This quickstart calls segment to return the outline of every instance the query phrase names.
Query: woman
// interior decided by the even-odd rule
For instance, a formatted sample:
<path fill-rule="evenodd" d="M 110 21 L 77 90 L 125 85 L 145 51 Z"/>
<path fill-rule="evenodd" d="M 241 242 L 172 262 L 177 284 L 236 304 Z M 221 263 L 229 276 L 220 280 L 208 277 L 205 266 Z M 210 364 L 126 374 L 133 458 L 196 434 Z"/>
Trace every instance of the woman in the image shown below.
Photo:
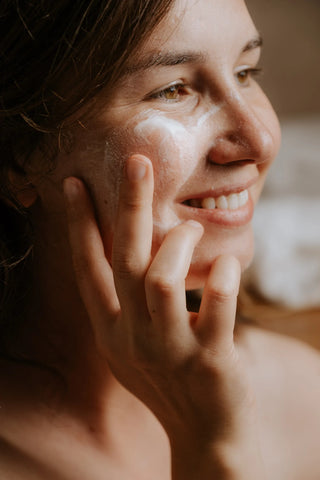
<path fill-rule="evenodd" d="M 2 41 L 2 208 L 5 221 L 2 234 L 3 276 L 1 391 L 1 478 L 70 479 L 261 479 L 264 475 L 259 443 L 261 438 L 259 399 L 267 390 L 260 388 L 258 370 L 252 370 L 251 354 L 272 343 L 249 327 L 242 327 L 234 338 L 233 332 L 240 271 L 248 265 L 253 253 L 251 220 L 267 171 L 279 148 L 279 126 L 274 112 L 254 79 L 262 43 L 242 0 L 153 1 L 111 2 L 93 1 L 74 3 L 63 0 L 50 4 L 29 2 L 22 6 L 7 2 L 1 8 L 5 31 Z M 188 312 L 185 303 L 185 291 L 205 287 L 199 312 Z M 292 478 L 273 467 L 268 448 L 261 453 L 272 478 Z M 32 254 L 26 227 L 32 224 Z M 257 423 L 255 399 L 259 401 Z"/>

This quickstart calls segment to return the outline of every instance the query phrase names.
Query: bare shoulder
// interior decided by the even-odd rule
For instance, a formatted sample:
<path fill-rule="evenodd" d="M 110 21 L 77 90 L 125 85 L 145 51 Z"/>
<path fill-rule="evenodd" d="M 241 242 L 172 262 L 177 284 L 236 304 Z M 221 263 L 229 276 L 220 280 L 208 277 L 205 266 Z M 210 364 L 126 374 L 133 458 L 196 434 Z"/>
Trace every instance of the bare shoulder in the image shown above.
<path fill-rule="evenodd" d="M 297 398 L 301 404 L 302 400 L 305 399 L 306 403 L 311 402 L 316 398 L 319 403 L 320 399 L 320 352 L 316 349 L 304 342 L 283 334 L 272 332 L 258 327 L 250 326 L 242 328 L 239 343 L 243 358 L 248 370 L 254 381 L 264 393 L 266 389 L 276 389 L 277 393 L 278 401 L 290 398 L 291 404 Z"/>
<path fill-rule="evenodd" d="M 305 343 L 282 334 L 271 332 L 254 326 L 244 326 L 239 338 L 241 356 L 245 363 L 256 397 L 262 450 L 268 470 L 274 473 L 272 479 L 277 480 L 299 480 L 304 477 L 310 480 L 320 479 L 320 464 L 318 460 L 320 433 L 320 355 L 319 351 Z"/>
<path fill-rule="evenodd" d="M 245 325 L 240 327 L 239 343 L 241 349 L 244 353 L 244 359 L 249 362 L 253 360 L 257 363 L 272 367 L 276 365 L 278 371 L 289 368 L 291 374 L 299 374 L 302 370 L 304 377 L 309 375 L 320 374 L 320 351 L 303 340 L 300 340 L 288 334 L 276 332 L 252 325 Z M 307 364 L 309 368 L 307 372 L 303 370 Z"/>

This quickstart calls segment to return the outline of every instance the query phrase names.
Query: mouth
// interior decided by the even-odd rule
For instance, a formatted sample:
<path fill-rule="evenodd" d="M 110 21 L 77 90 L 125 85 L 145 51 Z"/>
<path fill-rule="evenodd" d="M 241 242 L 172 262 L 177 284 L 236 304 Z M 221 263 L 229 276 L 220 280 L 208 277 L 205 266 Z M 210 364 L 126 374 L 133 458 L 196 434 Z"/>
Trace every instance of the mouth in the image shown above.
<path fill-rule="evenodd" d="M 239 188 L 231 189 L 227 192 L 219 192 L 214 196 L 211 191 L 204 192 L 192 198 L 186 199 L 181 202 L 179 209 L 183 218 L 189 218 L 204 222 L 232 228 L 247 225 L 252 219 L 254 211 L 254 203 L 249 188 L 250 184 Z"/>
<path fill-rule="evenodd" d="M 183 206 L 184 205 L 195 208 L 202 209 L 213 210 L 217 209 L 226 210 L 237 210 L 242 207 L 246 205 L 249 199 L 249 193 L 247 189 L 241 191 L 236 193 L 232 193 L 228 195 L 221 195 L 217 197 L 207 196 L 209 197 L 197 198 L 189 199 L 183 202 Z"/>

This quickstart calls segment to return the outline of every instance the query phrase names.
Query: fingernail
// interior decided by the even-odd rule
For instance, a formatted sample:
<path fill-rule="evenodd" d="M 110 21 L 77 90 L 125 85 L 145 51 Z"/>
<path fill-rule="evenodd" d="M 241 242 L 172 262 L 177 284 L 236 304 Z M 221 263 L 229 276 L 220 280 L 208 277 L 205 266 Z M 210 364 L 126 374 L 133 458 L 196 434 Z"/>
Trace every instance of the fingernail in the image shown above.
<path fill-rule="evenodd" d="M 129 181 L 136 182 L 142 180 L 146 173 L 146 165 L 142 162 L 139 160 L 135 158 L 130 158 L 130 159 L 126 164 L 126 174 Z"/>
<path fill-rule="evenodd" d="M 79 185 L 76 179 L 72 178 L 65 178 L 63 182 L 63 188 L 64 194 L 68 201 L 72 201 L 76 199 L 78 195 L 79 191 Z"/>
<path fill-rule="evenodd" d="M 199 229 L 203 229 L 203 227 L 201 223 L 193 220 L 187 220 L 186 223 L 195 228 Z"/>

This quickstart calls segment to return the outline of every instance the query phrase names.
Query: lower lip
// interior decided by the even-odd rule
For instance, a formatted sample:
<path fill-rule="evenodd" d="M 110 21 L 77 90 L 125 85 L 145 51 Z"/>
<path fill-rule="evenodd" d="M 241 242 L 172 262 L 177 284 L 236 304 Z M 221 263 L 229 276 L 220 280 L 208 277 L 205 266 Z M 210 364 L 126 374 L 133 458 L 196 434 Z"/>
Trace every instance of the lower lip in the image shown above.
<path fill-rule="evenodd" d="M 251 197 L 249 192 L 249 198 L 246 204 L 239 208 L 234 210 L 226 209 L 221 209 L 217 208 L 213 209 L 205 209 L 187 206 L 185 205 L 179 205 L 183 208 L 184 216 L 188 215 L 188 219 L 192 219 L 201 221 L 205 221 L 226 227 L 238 227 L 243 226 L 249 223 L 252 219 L 254 211 L 254 205 Z"/>

